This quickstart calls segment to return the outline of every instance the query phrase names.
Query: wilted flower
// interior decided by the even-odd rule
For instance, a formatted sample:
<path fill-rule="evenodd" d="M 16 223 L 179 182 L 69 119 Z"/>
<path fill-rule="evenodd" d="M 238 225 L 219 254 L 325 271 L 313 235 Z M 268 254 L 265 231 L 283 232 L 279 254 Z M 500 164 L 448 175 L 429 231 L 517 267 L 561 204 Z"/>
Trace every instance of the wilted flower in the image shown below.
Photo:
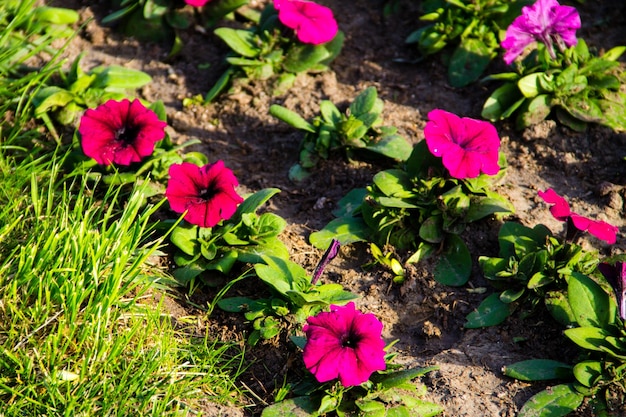
<path fill-rule="evenodd" d="M 619 230 L 618 228 L 603 221 L 593 220 L 575 213 L 571 212 L 569 204 L 564 198 L 560 196 L 552 189 L 544 191 L 538 191 L 538 195 L 547 203 L 553 205 L 549 208 L 551 213 L 558 221 L 566 221 L 580 231 L 587 231 L 594 236 L 611 244 L 616 243 L 616 236 Z"/>
<path fill-rule="evenodd" d="M 166 196 L 172 210 L 178 213 L 187 212 L 184 218 L 189 223 L 203 227 L 212 227 L 216 225 L 222 220 L 228 220 L 235 212 L 237 207 L 243 200 L 236 192 L 234 188 L 238 185 L 238 181 L 231 170 L 225 167 L 222 160 L 200 167 L 192 163 L 172 164 L 169 169 L 170 178 L 167 185 Z"/>
<path fill-rule="evenodd" d="M 469 118 L 461 118 L 451 113 L 436 108 L 427 114 L 429 119 L 424 129 L 424 134 L 427 145 L 432 154 L 442 158 L 442 163 L 448 170 L 451 176 L 459 179 L 474 178 L 483 173 L 490 175 L 496 175 L 500 168 L 498 164 L 500 141 L 497 131 L 491 123 Z"/>
<path fill-rule="evenodd" d="M 201 7 L 203 6 L 211 0 L 185 0 L 185 3 L 193 7 Z"/>
<path fill-rule="evenodd" d="M 344 306 L 331 305 L 330 312 L 322 312 L 313 317 L 309 317 L 304 328 L 307 338 L 303 353 L 303 358 L 306 368 L 313 373 L 319 382 L 326 382 L 336 378 L 345 386 L 355 386 L 367 381 L 372 373 L 386 368 L 384 347 L 385 343 L 381 336 L 383 325 L 372 313 L 363 313 L 355 309 L 355 303 L 351 302 Z"/>
<path fill-rule="evenodd" d="M 598 268 L 612 287 L 615 293 L 621 319 L 626 321 L 626 262 L 616 262 L 614 266 L 607 263 L 599 263 Z"/>
<path fill-rule="evenodd" d="M 512 63 L 524 50 L 530 44 L 536 41 L 544 43 L 553 59 L 555 58 L 553 42 L 557 43 L 562 51 L 563 45 L 572 46 L 577 43 L 576 32 L 581 26 L 580 16 L 574 7 L 562 6 L 555 0 L 539 0 L 531 6 L 522 7 L 522 15 L 516 18 L 508 28 L 504 40 L 501 45 L 505 50 L 504 59 L 507 64 Z"/>
<path fill-rule="evenodd" d="M 328 263 L 337 256 L 340 246 L 340 242 L 336 239 L 332 239 L 331 243 L 322 257 L 315 269 L 311 282 L 314 286 L 316 284 Z"/>
<path fill-rule="evenodd" d="M 158 119 L 157 115 L 136 99 L 131 102 L 127 99 L 120 101 L 110 100 L 94 109 L 88 109 L 80 120 L 79 130 L 83 152 L 89 157 L 95 159 L 98 164 L 107 165 L 113 163 L 126 166 L 136 162 L 140 162 L 143 158 L 152 154 L 156 143 L 164 138 L 166 123 Z"/>
<path fill-rule="evenodd" d="M 335 37 L 338 31 L 338 26 L 331 9 L 310 1 L 296 0 L 274 0 L 274 6 L 278 13 L 278 18 L 282 24 L 294 30 L 300 42 L 316 45 L 330 41 Z"/>

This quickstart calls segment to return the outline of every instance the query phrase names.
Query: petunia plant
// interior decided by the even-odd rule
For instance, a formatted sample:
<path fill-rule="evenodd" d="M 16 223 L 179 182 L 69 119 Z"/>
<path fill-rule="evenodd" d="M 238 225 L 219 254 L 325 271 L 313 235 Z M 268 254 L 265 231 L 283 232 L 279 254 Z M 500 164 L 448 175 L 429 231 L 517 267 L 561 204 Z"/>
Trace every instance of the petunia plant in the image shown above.
<path fill-rule="evenodd" d="M 593 274 L 597 267 L 600 257 L 598 252 L 583 249 L 577 242 L 582 232 L 587 231 L 592 235 L 611 244 L 615 243 L 618 229 L 605 222 L 588 218 L 572 212 L 567 201 L 553 190 L 549 189 L 538 194 L 546 203 L 551 204 L 550 211 L 556 219 L 567 223 L 565 238 L 558 238 L 546 226 L 539 224 L 532 228 L 513 222 L 503 223 L 499 233 L 500 252 L 498 257 L 479 256 L 479 263 L 484 275 L 499 292 L 491 294 L 478 306 L 476 310 L 468 315 L 465 327 L 469 328 L 486 327 L 500 324 L 516 310 L 522 310 L 522 317 L 527 316 L 544 307 L 557 321 L 567 327 L 575 323 L 575 316 L 568 303 L 566 293 L 567 285 L 573 274 Z"/>
<path fill-rule="evenodd" d="M 164 194 L 170 164 L 186 161 L 204 161 L 207 157 L 197 152 L 182 153 L 181 150 L 198 142 L 193 140 L 180 145 L 174 145 L 166 131 L 166 113 L 164 104 L 159 101 L 148 105 L 138 99 L 129 100 L 125 98 L 120 100 L 111 99 L 94 108 L 87 109 L 80 118 L 78 128 L 75 133 L 72 153 L 66 161 L 67 168 L 71 175 L 84 175 L 94 180 L 101 178 L 105 183 L 130 184 L 141 181 L 149 183 L 146 187 L 148 197 Z"/>
<path fill-rule="evenodd" d="M 564 335 L 581 349 L 581 354 L 576 360 L 575 364 L 571 365 L 560 360 L 532 359 L 512 364 L 504 368 L 505 375 L 525 381 L 563 380 L 561 384 L 550 387 L 534 395 L 520 409 L 519 417 L 539 415 L 564 416 L 578 409 L 586 398 L 591 409 L 601 415 L 623 415 L 626 411 L 626 337 L 625 318 L 621 313 L 623 309 L 623 299 L 618 293 L 614 294 L 607 282 L 620 283 L 616 289 L 623 292 L 624 278 L 624 264 L 620 260 L 612 264 L 600 264 L 600 270 L 606 275 L 606 279 L 601 276 L 592 277 L 579 273 L 573 273 L 569 278 L 566 291 L 566 299 L 574 319 L 573 324 L 564 331 Z"/>
<path fill-rule="evenodd" d="M 314 378 L 307 377 L 293 388 L 294 397 L 266 407 L 262 413 L 263 417 L 319 416 L 334 412 L 338 415 L 362 415 L 366 416 L 403 415 L 436 416 L 443 411 L 442 407 L 422 399 L 426 387 L 415 384 L 411 381 L 437 368 L 433 367 L 401 370 L 391 362 L 395 355 L 387 353 L 388 347 L 381 335 L 383 326 L 374 314 L 358 311 L 352 301 L 344 306 L 330 305 L 330 311 L 322 311 L 306 319 L 303 331 L 307 336 L 291 338 L 302 350 L 304 365 Z"/>
<path fill-rule="evenodd" d="M 335 240 L 331 243 L 311 277 L 302 267 L 285 257 L 281 258 L 274 256 L 261 256 L 259 261 L 254 266 L 254 272 L 261 282 L 267 286 L 269 295 L 265 297 L 254 297 L 240 296 L 220 299 L 216 304 L 222 309 L 229 312 L 243 313 L 246 319 L 252 322 L 254 329 L 248 338 L 248 342 L 253 345 L 260 340 L 272 339 L 290 325 L 302 323 L 310 316 L 315 314 L 331 304 L 343 304 L 358 297 L 347 291 L 338 283 L 330 283 L 324 284 L 319 281 L 325 267 L 338 253 L 339 242 Z"/>
<path fill-rule="evenodd" d="M 455 87 L 463 87 L 477 80 L 487 68 L 491 61 L 497 56 L 500 49 L 499 38 L 499 31 L 508 26 L 527 1 L 523 0 L 478 0 L 469 2 L 456 0 L 429 0 L 423 2 L 422 6 L 424 14 L 419 19 L 428 23 L 409 35 L 405 43 L 416 44 L 421 55 L 420 60 L 442 51 L 451 51 L 443 56 L 448 68 L 448 82 Z"/>
<path fill-rule="evenodd" d="M 183 215 L 184 221 L 174 227 L 170 235 L 170 240 L 178 249 L 174 256 L 174 261 L 179 266 L 172 271 L 174 276 L 182 285 L 193 284 L 207 275 L 207 271 L 216 271 L 227 276 L 236 263 L 253 263 L 263 262 L 264 257 L 273 256 L 282 259 L 288 259 L 288 250 L 278 237 L 286 225 L 285 219 L 269 211 L 258 215 L 257 210 L 281 190 L 269 188 L 258 191 L 244 198 L 239 195 L 235 188 L 238 182 L 232 171 L 226 167 L 222 160 L 201 166 L 186 162 L 171 165 L 169 169 L 169 178 L 165 195 L 172 211 Z"/>
<path fill-rule="evenodd" d="M 496 213 L 504 214 L 512 212 L 513 208 L 508 200 L 491 189 L 504 174 L 505 160 L 500 150 L 500 140 L 494 126 L 488 122 L 467 118 L 462 118 L 443 110 L 435 109 L 428 114 L 429 120 L 424 130 L 425 139 L 414 146 L 412 153 L 398 168 L 381 171 L 374 176 L 373 183 L 366 188 L 353 190 L 339 202 L 339 208 L 334 212 L 338 217 L 321 230 L 311 234 L 310 241 L 315 246 L 324 247 L 331 238 L 337 238 L 345 244 L 361 241 L 373 242 L 378 247 L 392 246 L 394 250 L 413 251 L 406 262 L 416 263 L 438 254 L 434 275 L 438 282 L 449 285 L 464 285 L 469 278 L 472 260 L 468 249 L 461 236 L 468 224 Z"/>
<path fill-rule="evenodd" d="M 247 29 L 237 29 L 222 26 L 213 32 L 230 47 L 231 51 L 226 58 L 227 69 L 205 96 L 205 102 L 210 102 L 233 84 L 234 81 L 259 80 L 268 81 L 272 95 L 283 95 L 293 84 L 298 73 L 324 71 L 340 52 L 343 45 L 344 36 L 338 27 L 332 12 L 329 8 L 310 1 L 294 0 L 275 0 L 266 6 L 259 17 L 251 16 L 253 26 Z"/>
<path fill-rule="evenodd" d="M 106 66 L 98 66 L 86 72 L 79 65 L 85 53 L 81 53 L 72 63 L 69 70 L 58 70 L 58 82 L 51 82 L 37 90 L 33 98 L 35 117 L 42 119 L 54 136 L 58 137 L 53 121 L 65 125 L 73 125 L 79 120 L 85 110 L 89 108 L 94 108 L 110 100 L 121 100 L 127 98 L 131 92 L 151 82 L 151 77 L 144 72 L 116 65 Z"/>
<path fill-rule="evenodd" d="M 162 42 L 170 44 L 169 57 L 176 55 L 184 47 L 180 32 L 191 28 L 195 25 L 206 28 L 212 28 L 221 20 L 248 3 L 249 0 L 112 0 L 112 13 L 103 18 L 102 23 L 106 25 L 113 25 L 126 35 L 134 37 L 141 41 Z"/>
<path fill-rule="evenodd" d="M 522 13 L 508 28 L 502 46 L 505 50 L 504 61 L 513 66 L 514 71 L 487 76 L 484 81 L 499 80 L 505 83 L 494 91 L 484 104 L 481 116 L 491 121 L 514 118 L 517 129 L 522 129 L 540 122 L 549 117 L 554 117 L 561 123 L 577 131 L 583 131 L 589 123 L 597 123 L 621 132 L 626 127 L 626 95 L 622 87 L 626 82 L 626 74 L 617 59 L 626 51 L 626 46 L 615 47 L 599 55 L 595 54 L 583 39 L 577 39 L 576 31 L 581 25 L 580 16 L 574 7 L 561 5 L 555 0 L 539 0 L 531 6 L 524 7 Z"/>
<path fill-rule="evenodd" d="M 320 115 L 313 118 L 310 122 L 304 119 L 296 113 L 282 106 L 275 104 L 270 107 L 270 113 L 274 116 L 294 127 L 305 132 L 300 145 L 299 163 L 291 167 L 289 174 L 290 179 L 297 181 L 306 178 L 321 159 L 326 159 L 334 152 L 342 152 L 349 158 L 356 158 L 359 152 L 379 155 L 397 161 L 405 161 L 413 150 L 411 144 L 404 138 L 397 134 L 397 128 L 389 126 L 382 126 L 381 114 L 383 110 L 383 102 L 378 97 L 375 87 L 368 87 L 360 93 L 343 113 L 329 100 L 320 101 Z"/>

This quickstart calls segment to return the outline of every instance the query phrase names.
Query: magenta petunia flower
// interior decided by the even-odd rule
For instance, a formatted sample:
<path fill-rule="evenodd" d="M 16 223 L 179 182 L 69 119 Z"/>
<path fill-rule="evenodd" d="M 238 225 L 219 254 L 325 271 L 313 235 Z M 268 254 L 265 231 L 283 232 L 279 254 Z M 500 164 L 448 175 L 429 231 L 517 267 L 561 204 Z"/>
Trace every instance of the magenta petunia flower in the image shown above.
<path fill-rule="evenodd" d="M 211 0 L 185 0 L 185 3 L 193 7 L 201 7 L 203 6 Z"/>
<path fill-rule="evenodd" d="M 310 1 L 296 0 L 274 0 L 274 6 L 278 13 L 278 17 L 281 23 L 294 30 L 300 42 L 316 45 L 328 42 L 334 38 L 338 31 L 338 26 L 331 9 Z"/>
<path fill-rule="evenodd" d="M 562 47 L 563 43 L 570 47 L 577 43 L 576 32 L 581 26 L 581 20 L 576 8 L 568 6 L 562 6 L 555 0 L 538 0 L 531 6 L 522 7 L 522 15 L 516 18 L 507 29 L 505 37 L 501 45 L 505 50 L 504 59 L 507 64 L 511 64 L 524 50 L 527 46 L 536 41 L 544 43 L 553 59 L 555 58 L 553 43 L 555 42 Z"/>
<path fill-rule="evenodd" d="M 338 378 L 343 386 L 355 386 L 367 381 L 372 373 L 386 368 L 384 347 L 385 343 L 381 336 L 383 325 L 372 313 L 363 313 L 355 309 L 355 303 L 351 302 L 343 306 L 331 305 L 330 312 L 322 312 L 313 317 L 309 317 L 303 329 L 307 337 L 307 342 L 304 348 L 303 357 L 306 368 L 313 374 L 319 382 L 325 382 Z"/>
<path fill-rule="evenodd" d="M 88 109 L 81 118 L 78 130 L 81 138 L 81 144 L 84 154 L 94 159 L 98 164 L 109 165 L 113 163 L 126 166 L 139 161 L 152 154 L 156 143 L 164 138 L 166 123 L 158 119 L 156 113 L 146 107 L 137 99 L 131 101 L 125 99 L 121 101 L 110 100 L 94 109 Z"/>
<path fill-rule="evenodd" d="M 172 210 L 178 213 L 185 213 L 184 219 L 189 223 L 203 227 L 212 227 L 216 225 L 222 220 L 228 220 L 235 212 L 237 207 L 243 200 L 234 189 L 239 184 L 232 171 L 224 166 L 223 160 L 200 167 L 192 163 L 172 164 L 169 169 L 170 178 L 167 185 L 166 196 Z"/>
<path fill-rule="evenodd" d="M 587 231 L 594 236 L 611 244 L 615 244 L 618 231 L 618 228 L 606 222 L 597 220 L 593 220 L 575 213 L 571 212 L 570 207 L 567 201 L 552 189 L 548 189 L 544 192 L 538 190 L 538 195 L 547 203 L 553 205 L 549 208 L 551 213 L 557 220 L 571 222 L 574 227 L 581 231 Z"/>
<path fill-rule="evenodd" d="M 435 109 L 428 113 L 429 120 L 424 129 L 424 134 L 427 145 L 432 154 L 442 158 L 442 163 L 448 170 L 451 176 L 458 179 L 475 178 L 481 174 L 494 175 L 498 173 L 500 168 L 498 164 L 499 155 L 500 139 L 494 126 L 488 122 L 467 118 L 462 118 L 443 110 Z"/>

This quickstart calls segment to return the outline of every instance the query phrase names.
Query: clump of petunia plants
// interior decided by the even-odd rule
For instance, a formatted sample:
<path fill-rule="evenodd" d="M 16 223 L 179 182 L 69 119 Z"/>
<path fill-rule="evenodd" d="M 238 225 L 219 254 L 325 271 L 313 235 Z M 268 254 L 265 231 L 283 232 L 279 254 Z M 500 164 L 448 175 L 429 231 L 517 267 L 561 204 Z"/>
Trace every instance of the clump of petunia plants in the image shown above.
<path fill-rule="evenodd" d="M 589 276 L 575 272 L 571 274 L 567 282 L 566 301 L 574 319 L 573 324 L 564 331 L 564 335 L 581 349 L 581 354 L 577 357 L 574 366 L 560 360 L 538 359 L 531 359 L 509 365 L 504 368 L 505 375 L 524 381 L 560 380 L 562 383 L 548 388 L 534 395 L 520 409 L 519 417 L 542 415 L 551 416 L 564 416 L 578 409 L 586 398 L 591 410 L 598 416 L 620 416 L 626 414 L 626 308 L 624 296 L 624 290 L 626 283 L 626 268 L 623 260 L 610 263 L 603 263 L 598 266 L 603 275 Z"/>
<path fill-rule="evenodd" d="M 498 54 L 500 48 L 499 39 L 499 32 L 510 24 L 513 19 L 519 12 L 522 6 L 529 2 L 525 0 L 477 0 L 469 2 L 445 0 L 427 0 L 422 3 L 423 14 L 419 19 L 428 23 L 408 36 L 405 43 L 416 44 L 421 55 L 420 60 L 442 51 L 452 50 L 443 56 L 448 68 L 448 82 L 454 87 L 463 87 L 477 80 L 487 68 L 490 63 Z"/>
<path fill-rule="evenodd" d="M 375 87 L 368 87 L 360 93 L 343 113 L 329 100 L 320 101 L 320 115 L 313 118 L 310 122 L 304 119 L 296 113 L 282 106 L 275 104 L 270 107 L 270 113 L 274 116 L 305 133 L 300 145 L 299 162 L 290 168 L 289 175 L 290 179 L 297 181 L 307 178 L 322 158 L 326 159 L 334 152 L 342 152 L 350 159 L 357 157 L 359 151 L 382 156 L 397 161 L 405 161 L 413 150 L 411 144 L 404 138 L 397 134 L 397 128 L 389 126 L 382 126 L 381 114 L 383 109 L 383 102 L 378 97 Z"/>
<path fill-rule="evenodd" d="M 539 0 L 531 6 L 523 7 L 522 12 L 508 28 L 502 46 L 505 50 L 504 61 L 513 66 L 514 71 L 488 76 L 484 81 L 495 80 L 505 81 L 491 95 L 483 105 L 482 117 L 493 121 L 514 117 L 516 128 L 520 130 L 540 122 L 549 117 L 555 117 L 561 123 L 577 131 L 583 131 L 589 123 L 596 123 L 620 131 L 626 129 L 626 95 L 622 87 L 626 82 L 626 74 L 617 59 L 626 51 L 624 46 L 615 47 L 598 56 L 590 49 L 585 41 L 576 37 L 576 32 L 581 26 L 580 17 L 575 7 L 561 5 L 555 0 Z"/>
<path fill-rule="evenodd" d="M 259 261 L 253 265 L 255 276 L 268 288 L 268 295 L 264 297 L 254 296 L 238 296 L 219 299 L 216 303 L 222 310 L 235 313 L 243 313 L 245 318 L 252 323 L 253 329 L 248 338 L 248 342 L 253 346 L 261 340 L 268 340 L 277 336 L 286 329 L 302 323 L 310 316 L 318 313 L 331 304 L 344 304 L 354 299 L 358 296 L 343 289 L 342 285 L 335 283 L 321 283 L 320 278 L 326 266 L 338 253 L 340 244 L 337 240 L 333 240 L 324 254 L 314 272 L 312 277 L 299 265 L 291 261 L 287 257 L 265 256 L 261 255 Z"/>
<path fill-rule="evenodd" d="M 331 305 L 329 311 L 323 311 L 307 318 L 303 330 L 306 336 L 291 338 L 302 351 L 304 365 L 310 373 L 292 388 L 294 397 L 280 401 L 265 408 L 261 415 L 267 417 L 319 416 L 334 412 L 338 415 L 357 415 L 372 416 L 397 415 L 436 416 L 444 410 L 437 404 L 426 401 L 421 398 L 425 393 L 425 387 L 411 382 L 437 368 L 433 367 L 401 370 L 391 362 L 396 355 L 387 353 L 389 348 L 382 337 L 383 324 L 371 313 L 364 313 L 357 309 L 353 301 L 343 306 Z"/>
<path fill-rule="evenodd" d="M 516 310 L 522 310 L 521 317 L 527 317 L 544 307 L 553 316 L 555 320 L 565 326 L 570 326 L 576 323 L 575 315 L 569 305 L 566 293 L 568 283 L 573 274 L 591 274 L 595 272 L 600 259 L 598 251 L 587 251 L 576 242 L 582 233 L 586 232 L 610 244 L 616 243 L 618 229 L 604 221 L 592 219 L 572 212 L 567 201 L 552 189 L 544 191 L 539 191 L 539 195 L 546 203 L 551 204 L 550 211 L 556 219 L 566 223 L 565 237 L 561 239 L 553 234 L 546 226 L 539 224 L 532 228 L 513 222 L 503 223 L 499 233 L 500 252 L 498 257 L 479 256 L 479 263 L 485 276 L 499 291 L 488 296 L 473 312 L 468 315 L 465 327 L 469 328 L 486 327 L 500 324 Z"/>
<path fill-rule="evenodd" d="M 112 0 L 111 5 L 114 12 L 106 16 L 101 22 L 106 25 L 113 25 L 126 35 L 134 37 L 141 41 L 164 42 L 170 45 L 169 57 L 176 55 L 184 45 L 179 32 L 189 29 L 196 25 L 206 28 L 214 27 L 219 21 L 248 3 L 249 0 Z"/>
<path fill-rule="evenodd" d="M 504 174 L 505 160 L 500 150 L 500 138 L 492 123 L 463 117 L 436 108 L 428 114 L 429 120 L 424 130 L 425 139 L 414 146 L 412 153 L 398 168 L 381 171 L 374 176 L 373 183 L 366 188 L 353 190 L 339 202 L 339 207 L 334 213 L 339 217 L 311 235 L 310 240 L 315 247 L 324 247 L 331 238 L 337 238 L 345 244 L 366 240 L 380 247 L 392 246 L 395 250 L 412 251 L 411 255 L 405 262 L 416 263 L 435 255 L 439 256 L 433 275 L 438 282 L 449 285 L 464 285 L 470 277 L 472 261 L 468 248 L 461 237 L 468 224 L 496 213 L 505 214 L 514 211 L 511 202 L 491 189 Z"/>
<path fill-rule="evenodd" d="M 188 162 L 173 164 L 169 167 L 169 178 L 165 195 L 172 210 L 183 216 L 183 221 L 174 227 L 170 235 L 170 240 L 178 249 L 174 255 L 174 260 L 178 267 L 173 270 L 174 277 L 183 285 L 194 285 L 199 277 L 205 277 L 207 271 L 216 271 L 227 276 L 236 263 L 256 263 L 263 262 L 264 257 L 273 256 L 280 259 L 288 259 L 288 250 L 278 237 L 286 225 L 285 219 L 269 211 L 258 215 L 257 210 L 280 190 L 273 188 L 262 189 L 243 198 L 237 192 L 238 181 L 233 172 L 221 161 L 200 165 Z"/>
<path fill-rule="evenodd" d="M 228 68 L 205 96 L 205 102 L 210 102 L 232 85 L 233 81 L 263 80 L 268 82 L 273 95 L 282 95 L 292 86 L 298 73 L 324 71 L 340 52 L 343 45 L 344 35 L 339 29 L 331 9 L 310 1 L 292 0 L 275 0 L 266 6 L 259 17 L 253 17 L 253 26 L 248 29 L 239 29 L 223 27 L 215 30 L 215 34 L 232 49 L 226 59 Z"/>

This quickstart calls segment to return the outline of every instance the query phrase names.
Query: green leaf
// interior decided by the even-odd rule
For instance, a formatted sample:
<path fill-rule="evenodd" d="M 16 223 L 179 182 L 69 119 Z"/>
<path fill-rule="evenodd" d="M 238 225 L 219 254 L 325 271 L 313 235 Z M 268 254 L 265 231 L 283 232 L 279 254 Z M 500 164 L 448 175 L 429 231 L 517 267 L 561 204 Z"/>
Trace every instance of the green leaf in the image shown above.
<path fill-rule="evenodd" d="M 222 298 L 217 302 L 217 306 L 221 309 L 227 312 L 234 313 L 238 313 L 243 312 L 249 310 L 249 306 L 256 302 L 254 300 L 247 297 L 231 297 L 229 298 Z"/>
<path fill-rule="evenodd" d="M 534 125 L 537 124 L 545 119 L 550 114 L 552 106 L 551 101 L 551 96 L 547 94 L 541 94 L 530 100 L 526 100 L 523 105 L 519 110 L 519 113 L 516 119 L 516 129 L 521 130 Z"/>
<path fill-rule="evenodd" d="M 424 221 L 421 225 L 419 229 L 419 234 L 420 238 L 427 242 L 434 243 L 439 243 L 444 240 L 445 236 L 442 226 L 442 221 L 441 216 L 431 216 Z"/>
<path fill-rule="evenodd" d="M 377 91 L 375 87 L 368 87 L 359 94 L 349 106 L 350 114 L 358 118 L 361 115 L 372 112 L 376 104 L 377 99 Z"/>
<path fill-rule="evenodd" d="M 540 94 L 553 91 L 552 83 L 554 78 L 553 75 L 541 72 L 529 74 L 520 79 L 517 84 L 520 91 L 526 98 L 532 98 L 537 96 Z"/>
<path fill-rule="evenodd" d="M 274 104 L 270 106 L 270 110 L 269 111 L 271 115 L 285 122 L 291 126 L 297 129 L 304 130 L 313 133 L 317 132 L 314 126 L 296 113 L 282 106 Z"/>
<path fill-rule="evenodd" d="M 572 366 L 562 362 L 546 359 L 532 359 L 515 363 L 504 367 L 503 371 L 505 375 L 523 381 L 536 381 L 568 378 L 572 376 Z"/>
<path fill-rule="evenodd" d="M 233 51 L 242 56 L 249 58 L 257 57 L 260 53 L 260 51 L 257 47 L 255 41 L 255 35 L 253 32 L 246 30 L 241 30 L 224 27 L 221 27 L 214 30 L 215 35 L 222 39 Z"/>
<path fill-rule="evenodd" d="M 626 50 L 626 46 L 617 46 L 607 51 L 603 54 L 601 58 L 604 60 L 617 61 L 617 60 Z"/>
<path fill-rule="evenodd" d="M 384 374 L 377 379 L 376 378 L 376 383 L 380 384 L 382 390 L 387 390 L 398 387 L 417 378 L 427 374 L 427 373 L 440 369 L 436 366 L 429 366 L 431 367 L 418 368 L 420 367 L 397 371 L 389 374 Z"/>
<path fill-rule="evenodd" d="M 283 62 L 283 68 L 289 72 L 298 73 L 306 71 L 310 69 L 320 62 L 328 58 L 330 54 L 323 45 L 295 45 L 290 48 L 287 53 Z"/>
<path fill-rule="evenodd" d="M 398 169 L 391 169 L 389 170 L 381 171 L 376 174 L 373 179 L 373 183 L 379 188 L 382 193 L 389 197 L 406 198 L 412 196 L 412 192 L 413 184 L 410 177 L 405 171 Z"/>
<path fill-rule="evenodd" d="M 573 327 L 576 323 L 576 318 L 567 299 L 567 295 L 560 291 L 550 291 L 545 294 L 544 299 L 545 304 L 548 311 L 556 321 L 566 327 Z"/>
<path fill-rule="evenodd" d="M 465 328 L 477 328 L 495 326 L 505 321 L 511 312 L 511 305 L 504 303 L 500 300 L 499 294 L 495 293 L 484 299 L 478 307 L 466 317 L 467 321 L 464 325 Z"/>
<path fill-rule="evenodd" d="M 470 277 L 472 266 L 471 254 L 462 239 L 456 235 L 450 235 L 446 238 L 445 249 L 441 255 L 434 269 L 434 279 L 443 285 L 458 286 L 464 285 Z"/>
<path fill-rule="evenodd" d="M 378 401 L 374 400 L 369 400 L 361 401 L 359 398 L 355 403 L 361 412 L 363 412 L 366 417 L 386 417 L 386 408 L 384 404 Z"/>
<path fill-rule="evenodd" d="M 348 217 L 344 217 L 335 219 L 328 223 L 322 230 L 312 233 L 309 238 L 310 243 L 315 247 L 319 249 L 326 249 L 333 239 L 339 240 L 342 245 L 347 245 L 356 242 L 363 241 L 367 241 L 371 233 L 369 228 L 365 223 L 362 218 Z"/>
<path fill-rule="evenodd" d="M 39 6 L 34 9 L 33 14 L 33 19 L 39 21 L 57 25 L 70 25 L 77 22 L 80 17 L 77 11 L 66 8 L 43 6 Z"/>
<path fill-rule="evenodd" d="M 585 386 L 590 388 L 594 386 L 601 377 L 604 370 L 603 362 L 599 361 L 593 360 L 588 360 L 577 363 L 574 367 L 573 372 L 575 377 L 579 382 Z"/>
<path fill-rule="evenodd" d="M 224 72 L 213 86 L 207 93 L 204 98 L 205 103 L 209 103 L 213 101 L 230 83 L 231 78 L 235 72 L 235 67 L 230 67 Z"/>
<path fill-rule="evenodd" d="M 338 126 L 342 120 L 342 115 L 338 109 L 335 104 L 328 100 L 322 100 L 320 103 L 320 112 L 325 122 L 334 126 Z"/>
<path fill-rule="evenodd" d="M 408 159 L 414 146 L 403 137 L 395 134 L 393 135 L 384 136 L 373 144 L 367 146 L 368 150 L 375 152 L 396 160 L 397 161 L 404 161 Z"/>
<path fill-rule="evenodd" d="M 499 276 L 500 271 L 505 271 L 508 269 L 509 263 L 508 259 L 492 257 L 479 256 L 478 260 L 481 268 L 485 277 L 490 280 L 499 280 L 503 279 Z"/>
<path fill-rule="evenodd" d="M 570 384 L 564 384 L 552 387 L 540 392 L 529 399 L 523 406 L 517 417 L 562 417 L 576 410 L 581 404 L 585 396 L 580 393 Z"/>
<path fill-rule="evenodd" d="M 120 89 L 137 89 L 151 82 L 152 78 L 144 72 L 115 65 L 110 66 L 99 66 L 91 70 L 88 74 L 96 74 L 97 76 L 90 87 L 95 88 L 100 88 L 105 89 L 109 88 Z"/>
<path fill-rule="evenodd" d="M 197 254 L 198 248 L 197 239 L 198 227 L 187 223 L 182 223 L 174 228 L 170 236 L 170 240 L 181 250 L 188 255 L 193 256 Z"/>
<path fill-rule="evenodd" d="M 337 204 L 338 208 L 331 213 L 337 217 L 351 216 L 355 214 L 358 210 L 365 200 L 365 197 L 369 194 L 365 188 L 357 188 L 349 191 L 345 196 L 341 198 Z"/>
<path fill-rule="evenodd" d="M 596 351 L 603 351 L 600 346 L 611 347 L 604 339 L 612 335 L 609 331 L 596 327 L 578 327 L 576 328 L 566 329 L 564 332 L 565 336 L 584 349 Z"/>
<path fill-rule="evenodd" d="M 510 213 L 514 211 L 512 204 L 504 197 L 487 197 L 476 200 L 472 200 L 471 204 L 465 216 L 465 222 L 474 222 L 495 213 Z"/>
<path fill-rule="evenodd" d="M 448 68 L 448 80 L 451 86 L 459 88 L 464 87 L 477 80 L 485 70 L 489 64 L 494 53 L 482 40 L 467 37 L 463 39 L 452 55 Z"/>
<path fill-rule="evenodd" d="M 232 224 L 238 224 L 242 219 L 242 215 L 246 213 L 255 213 L 258 208 L 262 205 L 266 203 L 271 197 L 280 192 L 280 189 L 274 188 L 267 188 L 258 191 L 247 197 L 237 208 L 235 213 L 228 222 Z"/>
<path fill-rule="evenodd" d="M 614 321 L 615 311 L 611 307 L 609 295 L 594 281 L 590 278 L 575 271 L 569 278 L 568 283 L 568 300 L 574 314 L 579 325 L 583 327 L 598 327 L 603 328 Z"/>
<path fill-rule="evenodd" d="M 516 222 L 505 222 L 500 229 L 498 237 L 500 248 L 500 257 L 507 259 L 514 256 L 521 258 L 529 253 L 535 252 L 540 248 L 544 246 L 546 237 L 551 236 L 550 230 L 542 224 L 537 225 L 532 229 Z"/>
<path fill-rule="evenodd" d="M 524 98 L 515 83 L 506 83 L 494 91 L 489 98 L 485 102 L 481 114 L 482 117 L 493 122 L 499 120 L 507 118 L 524 102 Z"/>
<path fill-rule="evenodd" d="M 59 87 L 51 86 L 38 90 L 33 100 L 35 107 L 35 115 L 39 115 L 57 107 L 62 107 L 73 101 L 75 99 L 75 95 L 68 91 Z"/>

